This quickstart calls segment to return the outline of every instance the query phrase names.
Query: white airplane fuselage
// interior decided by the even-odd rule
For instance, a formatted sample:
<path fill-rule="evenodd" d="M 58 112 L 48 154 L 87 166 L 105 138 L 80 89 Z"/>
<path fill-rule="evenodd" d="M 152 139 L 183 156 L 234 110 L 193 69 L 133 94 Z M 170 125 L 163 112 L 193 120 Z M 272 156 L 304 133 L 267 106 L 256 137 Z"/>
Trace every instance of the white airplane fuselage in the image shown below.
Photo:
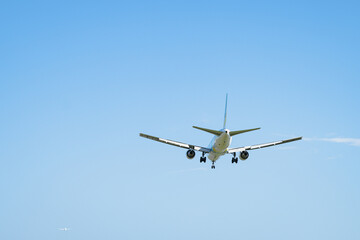
<path fill-rule="evenodd" d="M 229 133 L 231 132 L 227 129 L 222 129 L 223 133 L 219 136 L 215 136 L 211 142 L 209 148 L 211 148 L 211 152 L 208 153 L 208 157 L 211 161 L 215 162 L 218 158 L 226 153 L 227 149 L 231 143 L 232 138 L 231 137 Z"/>

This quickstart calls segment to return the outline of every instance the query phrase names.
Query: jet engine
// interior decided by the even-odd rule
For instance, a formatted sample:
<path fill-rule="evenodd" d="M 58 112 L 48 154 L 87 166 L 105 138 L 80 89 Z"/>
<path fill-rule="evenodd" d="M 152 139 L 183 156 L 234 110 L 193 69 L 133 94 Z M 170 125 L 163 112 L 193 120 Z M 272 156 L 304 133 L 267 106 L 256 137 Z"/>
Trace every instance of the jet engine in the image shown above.
<path fill-rule="evenodd" d="M 188 159 L 193 159 L 195 156 L 195 151 L 190 149 L 190 150 L 187 151 L 186 155 Z"/>
<path fill-rule="evenodd" d="M 244 161 L 245 160 L 249 157 L 249 153 L 245 150 L 246 151 L 242 151 L 240 154 L 240 159 Z"/>

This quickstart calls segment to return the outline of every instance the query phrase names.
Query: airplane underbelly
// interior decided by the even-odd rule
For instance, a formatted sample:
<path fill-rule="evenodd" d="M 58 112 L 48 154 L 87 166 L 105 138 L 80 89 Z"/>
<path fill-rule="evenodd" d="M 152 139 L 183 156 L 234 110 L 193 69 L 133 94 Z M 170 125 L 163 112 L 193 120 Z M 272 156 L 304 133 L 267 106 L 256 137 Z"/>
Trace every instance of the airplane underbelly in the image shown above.
<path fill-rule="evenodd" d="M 212 161 L 215 161 L 221 156 L 225 154 L 225 152 L 221 153 L 216 152 L 212 151 L 208 154 L 208 158 Z"/>
<path fill-rule="evenodd" d="M 211 151 L 208 155 L 208 158 L 212 161 L 216 161 L 220 156 L 220 155 L 212 151 L 212 153 Z"/>
<path fill-rule="evenodd" d="M 230 145 L 231 139 L 228 135 L 223 134 L 218 138 L 216 140 L 211 149 L 213 150 L 208 154 L 208 158 L 212 161 L 216 161 L 219 157 L 225 154 L 228 147 Z"/>

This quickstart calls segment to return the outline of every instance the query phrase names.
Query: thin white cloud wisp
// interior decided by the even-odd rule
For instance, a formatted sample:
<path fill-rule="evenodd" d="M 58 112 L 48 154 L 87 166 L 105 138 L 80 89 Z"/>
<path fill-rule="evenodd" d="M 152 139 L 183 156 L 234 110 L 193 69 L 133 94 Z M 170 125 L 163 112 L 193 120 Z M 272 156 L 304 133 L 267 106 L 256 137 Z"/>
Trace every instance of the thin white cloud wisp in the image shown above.
<path fill-rule="evenodd" d="M 323 141 L 337 143 L 343 143 L 348 144 L 354 146 L 360 147 L 360 138 L 306 138 L 303 140 L 314 141 Z"/>

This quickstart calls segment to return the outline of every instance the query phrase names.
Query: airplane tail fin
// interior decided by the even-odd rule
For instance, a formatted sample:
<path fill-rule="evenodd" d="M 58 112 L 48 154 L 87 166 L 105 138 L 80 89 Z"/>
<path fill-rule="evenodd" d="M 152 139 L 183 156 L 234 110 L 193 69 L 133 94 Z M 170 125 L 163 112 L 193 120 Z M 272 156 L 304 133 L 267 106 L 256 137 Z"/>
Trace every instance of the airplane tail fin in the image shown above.
<path fill-rule="evenodd" d="M 192 127 L 209 133 L 213 134 L 217 136 L 220 136 L 223 132 L 221 131 L 204 128 L 199 127 L 195 126 Z M 260 129 L 261 128 L 255 128 L 251 129 L 247 129 L 243 130 L 231 131 L 229 133 L 230 136 L 232 136 L 243 133 Z M 227 113 L 227 106 L 228 94 L 226 94 L 225 110 L 224 117 L 223 129 L 227 128 L 226 127 Z"/>
<path fill-rule="evenodd" d="M 224 117 L 223 129 L 225 129 L 226 125 L 227 115 L 227 106 L 228 94 L 226 94 L 225 110 Z"/>
<path fill-rule="evenodd" d="M 224 132 L 216 130 L 215 130 L 204 128 L 199 127 L 195 126 L 192 127 L 203 131 L 208 132 L 217 136 L 219 136 Z M 226 125 L 227 115 L 227 106 L 228 94 L 226 94 L 225 110 L 224 117 L 223 129 L 225 129 Z"/>

